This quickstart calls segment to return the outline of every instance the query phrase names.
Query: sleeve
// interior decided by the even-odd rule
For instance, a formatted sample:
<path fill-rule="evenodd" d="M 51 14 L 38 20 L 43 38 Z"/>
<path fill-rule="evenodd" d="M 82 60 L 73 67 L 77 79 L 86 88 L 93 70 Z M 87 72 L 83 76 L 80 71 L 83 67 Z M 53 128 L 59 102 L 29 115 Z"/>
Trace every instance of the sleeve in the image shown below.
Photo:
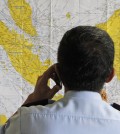
<path fill-rule="evenodd" d="M 44 106 L 48 104 L 51 104 L 55 102 L 54 100 L 49 100 L 51 99 L 47 100 L 49 99 L 46 99 L 42 100 L 30 103 L 22 105 L 22 107 L 27 107 L 40 105 Z"/>
<path fill-rule="evenodd" d="M 17 113 L 8 120 L 5 124 L 6 125 L 1 126 L 0 129 L 0 134 L 21 134 L 22 133 L 21 130 L 21 118 L 20 120 L 21 116 L 21 110 L 19 109 Z"/>

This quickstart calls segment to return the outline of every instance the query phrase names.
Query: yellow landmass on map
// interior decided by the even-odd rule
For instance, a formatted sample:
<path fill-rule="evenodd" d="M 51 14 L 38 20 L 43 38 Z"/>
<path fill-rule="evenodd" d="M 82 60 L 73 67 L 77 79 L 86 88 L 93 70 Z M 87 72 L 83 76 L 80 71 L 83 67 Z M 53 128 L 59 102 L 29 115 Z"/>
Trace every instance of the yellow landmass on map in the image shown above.
<path fill-rule="evenodd" d="M 36 81 L 36 80 L 38 77 L 40 75 L 48 68 L 50 64 L 50 60 L 49 59 L 44 62 L 44 63 L 40 61 L 39 56 L 32 53 L 32 49 L 31 51 L 33 45 L 30 43 L 29 43 L 27 39 L 25 39 L 23 35 L 21 35 L 17 34 L 14 30 L 10 31 L 4 23 L 0 21 L 0 43 L 6 52 L 10 60 L 12 65 L 19 74 L 27 81 L 34 85 L 35 85 Z"/>
<path fill-rule="evenodd" d="M 113 14 L 105 23 L 97 24 L 96 26 L 108 32 L 108 33 L 112 38 L 114 42 L 115 50 L 115 55 L 114 66 L 116 74 L 119 80 L 120 80 L 120 9 L 118 10 L 116 10 Z"/>
<path fill-rule="evenodd" d="M 10 12 L 11 15 L 17 26 L 18 26 L 28 34 L 29 34 L 32 36 L 38 35 L 37 34 L 36 30 L 32 23 L 32 9 L 29 4 L 30 3 L 28 3 L 24 0 L 8 0 L 8 5 Z"/>
<path fill-rule="evenodd" d="M 7 120 L 6 116 L 4 115 L 0 115 L 0 125 L 6 124 L 5 123 Z"/>
<path fill-rule="evenodd" d="M 71 15 L 69 11 L 66 15 L 66 16 L 69 20 L 71 17 Z"/>
<path fill-rule="evenodd" d="M 51 99 L 56 101 L 64 97 L 62 94 L 58 94 L 56 95 Z"/>

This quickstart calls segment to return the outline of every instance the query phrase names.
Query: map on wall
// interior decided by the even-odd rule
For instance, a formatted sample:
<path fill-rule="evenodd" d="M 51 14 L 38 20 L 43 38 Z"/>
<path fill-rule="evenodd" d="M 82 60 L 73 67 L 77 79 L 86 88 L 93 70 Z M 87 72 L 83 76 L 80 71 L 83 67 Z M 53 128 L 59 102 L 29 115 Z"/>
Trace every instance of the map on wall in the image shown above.
<path fill-rule="evenodd" d="M 58 0 L 0 0 L 0 124 L 3 124 L 20 106 L 26 98 L 34 89 L 35 84 L 37 79 L 51 64 L 56 63 L 56 55 L 58 46 L 61 39 L 63 35 L 67 30 L 79 25 L 87 25 L 96 26 L 107 31 L 110 35 L 114 41 L 115 45 L 115 61 L 114 59 L 115 76 L 113 80 L 109 84 L 105 84 L 105 88 L 107 92 L 108 96 L 108 102 L 111 103 L 115 102 L 120 104 L 120 0 Z M 60 98 L 64 91 L 62 90 L 57 94 L 56 98 Z"/>

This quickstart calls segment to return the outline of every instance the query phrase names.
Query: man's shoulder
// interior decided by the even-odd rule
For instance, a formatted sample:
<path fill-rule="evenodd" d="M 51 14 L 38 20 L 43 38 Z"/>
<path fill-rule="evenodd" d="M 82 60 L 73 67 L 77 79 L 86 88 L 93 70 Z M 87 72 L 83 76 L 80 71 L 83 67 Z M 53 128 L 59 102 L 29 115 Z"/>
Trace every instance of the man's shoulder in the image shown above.
<path fill-rule="evenodd" d="M 60 100 L 53 103 L 54 104 L 49 104 L 44 106 L 40 105 L 27 107 L 22 107 L 21 109 L 21 113 L 22 115 L 31 114 L 47 115 L 54 114 L 68 116 L 70 115 L 78 117 L 88 117 L 102 119 L 115 120 L 119 120 L 120 122 L 120 111 L 117 110 L 108 104 L 109 103 L 103 102 L 99 103 L 95 102 L 94 103 L 84 102 L 78 102 L 78 100 L 71 100 L 73 99 L 68 100 L 65 98 L 64 98 Z"/>
<path fill-rule="evenodd" d="M 67 110 L 69 106 L 68 101 L 66 101 L 65 99 L 61 99 L 57 101 L 52 101 L 52 104 L 50 100 L 50 104 L 49 104 L 42 106 L 44 105 L 40 105 L 25 107 L 21 107 L 20 110 L 22 115 L 29 114 L 50 114 L 51 112 L 51 114 L 55 113 L 53 114 L 58 113 L 56 114 L 60 113 L 63 113 L 63 111 Z"/>
<path fill-rule="evenodd" d="M 105 116 L 105 119 L 111 120 L 120 121 L 120 111 L 119 110 L 115 108 L 111 105 L 103 101 L 103 105 L 102 105 L 101 109 L 100 109 L 103 116 L 104 118 Z"/>

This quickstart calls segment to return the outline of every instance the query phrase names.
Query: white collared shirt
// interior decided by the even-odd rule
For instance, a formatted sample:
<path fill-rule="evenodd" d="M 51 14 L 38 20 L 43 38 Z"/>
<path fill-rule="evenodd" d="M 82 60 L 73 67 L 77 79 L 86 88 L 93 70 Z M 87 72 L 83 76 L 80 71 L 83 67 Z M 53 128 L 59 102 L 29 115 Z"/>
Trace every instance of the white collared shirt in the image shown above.
<path fill-rule="evenodd" d="M 120 112 L 113 108 L 108 104 L 106 102 L 102 101 L 100 94 L 95 92 L 81 91 L 80 92 L 76 91 L 69 91 L 65 94 L 64 98 L 52 104 L 51 104 L 44 106 L 40 106 L 22 107 L 19 109 L 17 114 L 10 118 L 8 122 L 5 126 L 0 129 L 1 133 L 0 134 L 120 134 Z"/>

